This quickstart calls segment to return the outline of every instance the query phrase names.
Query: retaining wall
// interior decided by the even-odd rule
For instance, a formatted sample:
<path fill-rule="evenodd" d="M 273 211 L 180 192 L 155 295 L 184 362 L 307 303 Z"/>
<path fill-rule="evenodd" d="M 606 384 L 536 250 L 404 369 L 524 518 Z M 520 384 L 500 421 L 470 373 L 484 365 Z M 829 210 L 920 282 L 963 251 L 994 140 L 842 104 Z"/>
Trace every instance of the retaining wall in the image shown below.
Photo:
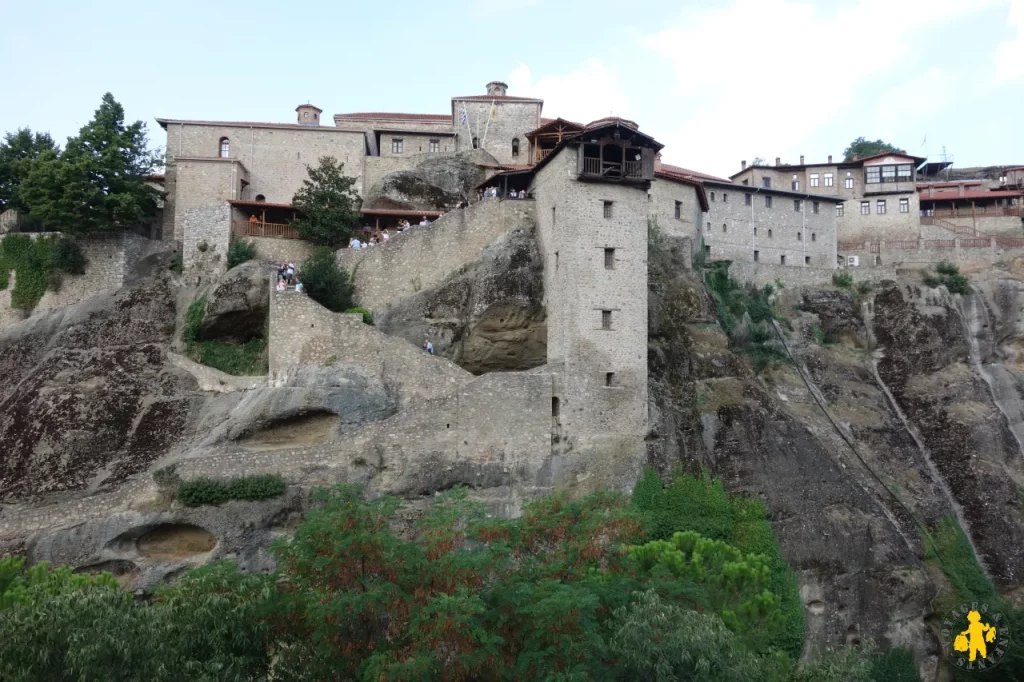
<path fill-rule="evenodd" d="M 257 237 L 243 236 L 234 238 L 252 243 L 256 248 L 258 256 L 261 260 L 277 263 L 284 262 L 292 262 L 297 265 L 311 256 L 315 246 L 303 240 L 266 237 Z"/>

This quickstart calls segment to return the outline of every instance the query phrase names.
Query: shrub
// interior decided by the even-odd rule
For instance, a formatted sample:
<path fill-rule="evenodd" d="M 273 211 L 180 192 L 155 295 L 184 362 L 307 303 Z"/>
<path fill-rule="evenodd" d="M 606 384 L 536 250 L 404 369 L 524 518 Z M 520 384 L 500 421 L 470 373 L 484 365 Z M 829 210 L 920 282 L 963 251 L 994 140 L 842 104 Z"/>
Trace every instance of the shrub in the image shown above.
<path fill-rule="evenodd" d="M 361 314 L 363 319 L 364 324 L 373 325 L 373 317 L 371 312 L 367 309 L 363 307 L 354 307 L 344 311 L 345 313 L 356 314 Z"/>
<path fill-rule="evenodd" d="M 183 270 L 183 254 L 179 251 L 174 254 L 170 268 L 175 273 L 181 274 Z"/>
<path fill-rule="evenodd" d="M 267 374 L 268 366 L 267 343 L 265 339 L 259 338 L 243 343 L 235 343 L 217 340 L 190 342 L 187 354 L 194 361 L 232 375 L 241 376 L 258 376 Z"/>
<path fill-rule="evenodd" d="M 958 267 L 956 265 L 943 261 L 936 266 L 937 277 L 927 273 L 923 277 L 924 284 L 931 287 L 945 286 L 950 293 L 961 294 L 967 294 L 971 293 L 968 277 L 959 273 Z"/>
<path fill-rule="evenodd" d="M 878 654 L 871 659 L 870 670 L 870 677 L 873 682 L 920 682 L 920 675 L 919 670 L 911 652 L 907 648 L 897 647 Z"/>
<path fill-rule="evenodd" d="M 254 259 L 257 257 L 256 247 L 253 243 L 242 240 L 235 240 L 230 245 L 227 256 L 227 266 L 229 270 L 239 265 Z"/>
<path fill-rule="evenodd" d="M 187 343 L 193 343 L 199 340 L 199 332 L 205 316 L 206 295 L 199 297 L 190 304 L 185 316 L 184 339 Z"/>
<path fill-rule="evenodd" d="M 63 237 L 56 242 L 52 250 L 50 262 L 54 269 L 67 274 L 80 275 L 85 274 L 86 259 L 78 243 L 69 237 Z"/>
<path fill-rule="evenodd" d="M 259 475 L 232 479 L 227 482 L 204 477 L 180 483 L 177 489 L 177 498 L 187 507 L 209 506 L 217 506 L 230 500 L 245 500 L 252 501 L 266 499 L 282 495 L 286 491 L 287 485 L 281 477 L 274 475 Z"/>
<path fill-rule="evenodd" d="M 842 272 L 833 273 L 832 280 L 833 285 L 839 288 L 846 289 L 851 289 L 853 284 L 853 276 L 848 272 L 842 271 Z"/>
<path fill-rule="evenodd" d="M 155 483 L 162 488 L 168 488 L 175 487 L 182 482 L 177 472 L 175 463 L 161 468 L 153 472 L 153 478 Z"/>
<path fill-rule="evenodd" d="M 310 258 L 303 262 L 300 266 L 298 274 L 306 293 L 323 306 L 334 312 L 341 312 L 352 308 L 353 286 L 347 273 L 339 266 L 331 249 L 326 247 L 317 247 Z"/>
<path fill-rule="evenodd" d="M 707 265 L 705 284 L 714 302 L 719 321 L 734 347 L 750 359 L 755 372 L 759 373 L 770 367 L 789 361 L 787 357 L 776 347 L 771 322 L 776 316 L 772 300 L 774 289 L 770 284 L 760 288 L 751 284 L 741 285 L 728 275 L 731 261 L 717 261 Z"/>

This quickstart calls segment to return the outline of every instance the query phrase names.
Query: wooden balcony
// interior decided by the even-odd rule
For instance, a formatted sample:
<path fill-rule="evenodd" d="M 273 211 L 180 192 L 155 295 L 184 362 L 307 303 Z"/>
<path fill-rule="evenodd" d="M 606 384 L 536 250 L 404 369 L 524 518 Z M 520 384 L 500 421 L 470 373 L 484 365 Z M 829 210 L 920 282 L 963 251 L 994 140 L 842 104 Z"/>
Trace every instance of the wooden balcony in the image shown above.
<path fill-rule="evenodd" d="M 235 221 L 232 226 L 232 233 L 237 236 L 266 237 L 271 238 L 294 239 L 300 239 L 298 233 L 294 228 L 287 224 L 259 222 Z"/>
<path fill-rule="evenodd" d="M 610 161 L 603 161 L 599 158 L 591 157 L 584 157 L 582 174 L 612 179 L 644 179 L 642 161 L 626 161 L 622 162 Z"/>

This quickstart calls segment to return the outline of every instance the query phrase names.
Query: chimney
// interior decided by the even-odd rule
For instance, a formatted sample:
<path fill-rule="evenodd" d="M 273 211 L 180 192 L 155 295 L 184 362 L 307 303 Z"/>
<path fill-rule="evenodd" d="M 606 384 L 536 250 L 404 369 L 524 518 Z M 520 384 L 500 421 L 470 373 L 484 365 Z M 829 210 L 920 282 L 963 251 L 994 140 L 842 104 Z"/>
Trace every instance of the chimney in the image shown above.
<path fill-rule="evenodd" d="M 654 164 L 654 169 L 656 172 L 661 170 L 662 166 L 662 155 L 660 151 L 655 155 Z"/>
<path fill-rule="evenodd" d="M 508 87 L 506 83 L 498 81 L 493 81 L 487 84 L 486 89 L 487 90 L 486 94 L 490 96 L 505 96 Z"/>
<path fill-rule="evenodd" d="M 853 153 L 851 157 L 851 161 L 855 161 L 859 160 L 859 154 L 857 153 Z"/>
<path fill-rule="evenodd" d="M 800 163 L 799 165 L 803 166 L 805 163 L 805 159 L 804 155 L 800 155 Z"/>
<path fill-rule="evenodd" d="M 832 154 L 828 155 L 828 164 L 832 164 Z"/>
<path fill-rule="evenodd" d="M 745 170 L 747 166 L 747 162 L 746 160 L 742 160 L 741 163 L 741 170 Z"/>
<path fill-rule="evenodd" d="M 779 166 L 781 165 L 781 161 L 780 157 L 776 157 L 775 162 L 775 166 Z"/>

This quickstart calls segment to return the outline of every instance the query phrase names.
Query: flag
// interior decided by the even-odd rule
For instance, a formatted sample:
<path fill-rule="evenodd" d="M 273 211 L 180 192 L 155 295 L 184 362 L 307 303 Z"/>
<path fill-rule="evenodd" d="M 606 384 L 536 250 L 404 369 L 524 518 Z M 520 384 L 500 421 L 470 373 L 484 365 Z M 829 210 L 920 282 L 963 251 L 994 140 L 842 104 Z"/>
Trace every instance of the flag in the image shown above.
<path fill-rule="evenodd" d="M 492 100 L 491 115 L 491 119 L 492 121 L 496 121 L 496 106 L 494 102 Z"/>
<path fill-rule="evenodd" d="M 461 113 L 461 124 L 467 125 L 468 127 L 468 119 L 466 109 L 465 111 L 465 107 Z"/>

